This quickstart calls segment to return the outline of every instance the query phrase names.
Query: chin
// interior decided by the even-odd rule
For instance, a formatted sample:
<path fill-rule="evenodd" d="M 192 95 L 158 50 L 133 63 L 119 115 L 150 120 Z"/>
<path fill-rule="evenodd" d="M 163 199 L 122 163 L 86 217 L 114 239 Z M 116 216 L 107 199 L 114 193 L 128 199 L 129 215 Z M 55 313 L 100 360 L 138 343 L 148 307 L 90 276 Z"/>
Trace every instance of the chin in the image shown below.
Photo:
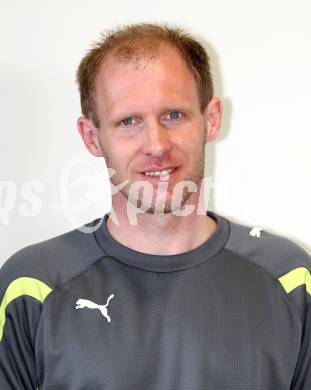
<path fill-rule="evenodd" d="M 169 213 L 172 213 L 173 210 L 170 208 L 166 208 L 163 210 L 164 209 L 158 210 L 153 207 L 151 207 L 145 211 L 149 214 L 162 216 Z"/>
<path fill-rule="evenodd" d="M 174 211 L 182 209 L 191 195 L 192 194 L 188 193 L 183 196 L 183 197 L 180 204 L 176 207 L 172 207 L 172 199 L 166 201 L 165 203 L 166 203 L 165 207 L 155 207 L 154 201 L 148 208 L 148 205 L 146 205 L 140 201 L 137 202 L 137 206 L 136 203 L 134 206 L 145 212 L 149 214 L 155 215 L 162 216 L 166 214 L 173 213 Z"/>

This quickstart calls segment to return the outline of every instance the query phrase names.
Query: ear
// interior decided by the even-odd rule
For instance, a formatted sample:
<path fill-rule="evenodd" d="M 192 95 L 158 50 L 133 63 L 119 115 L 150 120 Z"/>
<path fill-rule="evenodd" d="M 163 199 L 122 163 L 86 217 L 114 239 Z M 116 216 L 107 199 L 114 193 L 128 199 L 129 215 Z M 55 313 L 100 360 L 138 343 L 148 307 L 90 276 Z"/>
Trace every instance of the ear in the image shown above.
<path fill-rule="evenodd" d="M 209 103 L 204 112 L 204 116 L 206 128 L 206 143 L 211 142 L 217 138 L 221 125 L 221 120 L 223 111 L 223 107 L 221 102 L 219 98 L 215 97 L 209 102 Z"/>
<path fill-rule="evenodd" d="M 99 129 L 95 126 L 91 120 L 83 116 L 78 118 L 77 122 L 77 126 L 81 137 L 85 145 L 86 146 L 90 153 L 97 157 L 99 157 L 103 156 L 98 137 L 99 137 Z"/>

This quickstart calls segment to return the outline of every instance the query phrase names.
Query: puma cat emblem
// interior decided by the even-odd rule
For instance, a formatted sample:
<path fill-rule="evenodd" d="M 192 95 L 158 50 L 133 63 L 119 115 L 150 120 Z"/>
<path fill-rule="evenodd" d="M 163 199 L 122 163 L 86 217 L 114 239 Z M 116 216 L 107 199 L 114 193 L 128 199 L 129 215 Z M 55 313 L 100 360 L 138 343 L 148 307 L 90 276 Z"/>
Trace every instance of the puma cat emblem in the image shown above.
<path fill-rule="evenodd" d="M 80 298 L 80 299 L 77 300 L 76 305 L 76 309 L 86 308 L 93 309 L 98 309 L 101 313 L 107 320 L 110 324 L 111 320 L 111 319 L 109 315 L 108 314 L 107 308 L 109 304 L 109 302 L 114 296 L 114 294 L 111 294 L 108 298 L 106 304 L 104 305 L 100 305 L 93 302 L 89 300 Z"/>
<path fill-rule="evenodd" d="M 254 227 L 250 232 L 249 234 L 254 237 L 259 238 L 261 237 L 261 232 L 263 229 L 259 227 Z"/>

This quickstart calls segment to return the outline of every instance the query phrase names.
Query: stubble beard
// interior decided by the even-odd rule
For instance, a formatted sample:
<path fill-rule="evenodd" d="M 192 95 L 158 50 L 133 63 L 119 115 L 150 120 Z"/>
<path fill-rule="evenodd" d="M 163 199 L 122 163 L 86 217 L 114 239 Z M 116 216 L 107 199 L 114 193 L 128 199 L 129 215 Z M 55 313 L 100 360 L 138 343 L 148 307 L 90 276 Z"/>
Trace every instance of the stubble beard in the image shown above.
<path fill-rule="evenodd" d="M 170 213 L 183 207 L 193 193 L 188 191 L 186 187 L 182 189 L 181 201 L 179 203 L 176 207 L 172 208 L 173 200 L 173 195 L 170 200 L 166 199 L 164 209 L 163 206 L 160 210 L 155 207 L 155 203 L 157 188 L 153 187 L 153 192 L 151 205 L 145 201 L 141 190 L 138 197 L 130 197 L 131 192 L 130 189 L 133 183 L 129 183 L 119 190 L 119 191 L 130 204 L 133 207 L 142 210 L 148 214 L 157 215 L 162 215 Z M 202 147 L 197 159 L 195 166 L 194 164 L 193 172 L 188 174 L 182 181 L 189 181 L 195 183 L 198 188 L 204 177 L 205 151 L 205 144 L 202 139 Z M 116 174 L 109 178 L 111 182 L 114 186 L 117 186 L 128 178 L 120 178 L 116 170 Z M 100 144 L 108 169 L 109 168 L 114 168 L 109 155 Z"/>

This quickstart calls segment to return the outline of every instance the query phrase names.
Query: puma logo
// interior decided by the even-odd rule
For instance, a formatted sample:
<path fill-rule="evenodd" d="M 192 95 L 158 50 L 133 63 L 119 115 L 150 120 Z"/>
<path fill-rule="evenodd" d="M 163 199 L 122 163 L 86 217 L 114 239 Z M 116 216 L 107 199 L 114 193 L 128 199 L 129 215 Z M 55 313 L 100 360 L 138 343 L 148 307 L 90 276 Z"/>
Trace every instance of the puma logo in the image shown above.
<path fill-rule="evenodd" d="M 99 305 L 89 300 L 79 298 L 76 303 L 76 309 L 85 308 L 94 309 L 98 309 L 101 313 L 107 320 L 109 322 L 111 322 L 111 319 L 108 314 L 107 309 L 109 302 L 114 296 L 114 294 L 111 294 L 108 298 L 106 304 L 104 305 Z"/>
<path fill-rule="evenodd" d="M 250 232 L 249 234 L 254 237 L 259 238 L 260 238 L 261 234 L 261 232 L 263 229 L 259 227 L 254 227 Z"/>

